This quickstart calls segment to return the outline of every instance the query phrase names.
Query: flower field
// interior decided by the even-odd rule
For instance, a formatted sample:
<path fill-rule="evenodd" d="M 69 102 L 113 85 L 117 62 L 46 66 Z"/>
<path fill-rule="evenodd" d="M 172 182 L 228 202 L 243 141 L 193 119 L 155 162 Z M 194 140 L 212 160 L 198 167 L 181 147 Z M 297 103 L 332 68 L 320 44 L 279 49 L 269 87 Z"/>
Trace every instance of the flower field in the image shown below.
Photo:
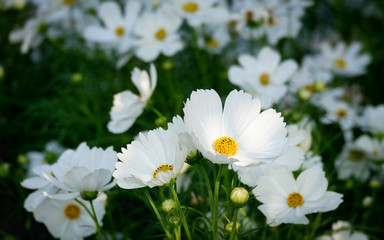
<path fill-rule="evenodd" d="M 229 239 L 384 240 L 384 187 L 384 54 L 382 50 L 384 26 L 384 2 L 376 0 L 107 0 L 0 0 L 0 178 L 2 206 L 0 221 L 0 238 L 8 240 L 21 239 L 189 239 Z"/>

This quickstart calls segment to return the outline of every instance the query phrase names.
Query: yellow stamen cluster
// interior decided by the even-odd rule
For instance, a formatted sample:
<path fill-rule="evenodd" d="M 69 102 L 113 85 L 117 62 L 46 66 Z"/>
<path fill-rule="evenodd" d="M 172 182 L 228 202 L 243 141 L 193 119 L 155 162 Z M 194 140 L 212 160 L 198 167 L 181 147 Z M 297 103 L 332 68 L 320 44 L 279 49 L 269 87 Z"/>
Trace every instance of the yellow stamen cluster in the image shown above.
<path fill-rule="evenodd" d="M 206 41 L 207 46 L 211 48 L 217 48 L 219 45 L 218 41 L 217 41 L 214 39 L 210 39 Z"/>
<path fill-rule="evenodd" d="M 334 61 L 335 66 L 341 69 L 345 68 L 346 64 L 345 60 L 341 58 L 339 58 Z"/>
<path fill-rule="evenodd" d="M 155 38 L 161 41 L 167 36 L 167 34 L 165 30 L 163 29 L 165 28 L 161 28 L 156 32 L 155 37 Z"/>
<path fill-rule="evenodd" d="M 74 204 L 68 204 L 64 210 L 64 213 L 67 218 L 71 220 L 75 220 L 76 219 L 80 216 L 81 212 L 81 211 L 80 207 Z"/>
<path fill-rule="evenodd" d="M 269 83 L 269 78 L 270 78 L 268 74 L 267 73 L 263 73 L 259 78 L 260 81 L 262 85 L 268 85 Z"/>
<path fill-rule="evenodd" d="M 289 207 L 291 207 L 295 208 L 304 204 L 304 199 L 302 195 L 300 193 L 294 192 L 295 193 L 292 193 L 288 196 L 287 201 L 287 205 L 288 203 Z"/>
<path fill-rule="evenodd" d="M 344 109 L 339 109 L 336 113 L 337 117 L 339 118 L 343 118 L 347 116 L 347 111 Z"/>
<path fill-rule="evenodd" d="M 63 0 L 63 4 L 66 5 L 72 5 L 73 4 L 75 0 Z"/>
<path fill-rule="evenodd" d="M 231 137 L 227 137 L 226 136 L 219 138 L 213 143 L 215 151 L 221 154 L 225 154 L 229 157 L 230 157 L 236 154 L 239 149 L 238 146 L 237 142 Z"/>
<path fill-rule="evenodd" d="M 310 84 L 307 84 L 305 87 L 306 90 L 310 92 L 313 92 L 314 90 L 314 86 Z"/>
<path fill-rule="evenodd" d="M 153 178 L 156 179 L 157 174 L 161 171 L 166 172 L 170 170 L 173 170 L 173 166 L 172 165 L 164 164 L 158 167 L 157 168 L 153 173 Z"/>
<path fill-rule="evenodd" d="M 365 157 L 365 153 L 361 150 L 359 149 L 350 149 L 349 152 L 349 156 L 351 161 L 354 162 L 358 162 L 363 158 Z"/>
<path fill-rule="evenodd" d="M 124 35 L 125 31 L 126 30 L 122 27 L 118 27 L 115 29 L 115 33 L 117 36 L 121 36 Z"/>
<path fill-rule="evenodd" d="M 190 13 L 194 13 L 194 12 L 198 11 L 199 7 L 198 4 L 191 2 L 186 3 L 183 7 L 183 10 L 186 12 Z"/>

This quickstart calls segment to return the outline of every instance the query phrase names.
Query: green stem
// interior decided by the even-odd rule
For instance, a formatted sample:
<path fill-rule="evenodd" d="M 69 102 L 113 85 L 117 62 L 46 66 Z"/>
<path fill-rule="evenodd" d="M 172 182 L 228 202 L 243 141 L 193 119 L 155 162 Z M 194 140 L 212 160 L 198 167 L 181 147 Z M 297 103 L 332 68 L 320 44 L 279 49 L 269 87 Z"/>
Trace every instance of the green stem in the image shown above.
<path fill-rule="evenodd" d="M 187 239 L 192 240 L 192 239 L 187 223 L 186 218 L 181 208 L 181 206 L 176 192 L 173 186 L 174 185 L 170 185 L 170 189 L 174 198 L 174 199 L 176 203 L 177 209 L 178 211 L 183 225 L 187 236 Z"/>
<path fill-rule="evenodd" d="M 144 192 L 157 217 L 159 222 L 160 222 L 160 223 L 168 238 L 169 239 L 171 239 L 172 238 L 170 232 L 169 232 L 164 224 L 164 223 L 160 214 L 157 209 L 157 208 L 152 199 L 148 191 L 149 190 L 145 190 L 145 192 Z"/>
<path fill-rule="evenodd" d="M 174 232 L 176 240 L 181 240 L 181 227 L 179 226 L 175 227 L 174 228 Z"/>
<path fill-rule="evenodd" d="M 219 164 L 219 170 L 217 174 L 215 183 L 214 192 L 213 205 L 213 209 L 211 209 L 215 211 L 211 211 L 212 214 L 213 240 L 217 240 L 218 238 L 218 203 L 219 191 L 221 175 L 222 175 L 223 164 Z"/>
<path fill-rule="evenodd" d="M 213 195 L 210 181 L 205 168 L 204 167 L 202 162 L 200 160 L 199 166 L 200 168 L 206 183 L 208 191 L 208 193 L 210 201 L 210 208 L 212 214 L 213 208 Z"/>
<path fill-rule="evenodd" d="M 102 233 L 101 228 L 98 221 L 94 207 L 93 202 L 93 200 L 89 200 L 89 201 L 93 215 L 93 218 L 95 222 L 98 234 L 99 239 L 103 239 L 101 237 Z M 103 237 L 107 239 L 108 239 L 106 235 L 105 237 L 105 233 L 103 231 Z"/>
<path fill-rule="evenodd" d="M 92 209 L 92 212 L 88 209 L 88 208 L 84 203 L 77 199 L 74 200 L 81 205 L 87 212 L 94 222 L 95 222 L 97 231 L 98 233 L 98 239 L 101 239 L 101 230 L 97 219 L 96 214 L 91 213 L 93 212 L 94 212 L 92 201 L 90 201 Z"/>
<path fill-rule="evenodd" d="M 234 233 L 237 232 L 237 218 L 238 214 L 238 210 L 237 206 L 234 210 L 234 214 L 232 223 L 233 223 L 232 229 L 230 233 L 230 237 L 229 240 L 233 240 L 233 239 L 237 234 Z"/>

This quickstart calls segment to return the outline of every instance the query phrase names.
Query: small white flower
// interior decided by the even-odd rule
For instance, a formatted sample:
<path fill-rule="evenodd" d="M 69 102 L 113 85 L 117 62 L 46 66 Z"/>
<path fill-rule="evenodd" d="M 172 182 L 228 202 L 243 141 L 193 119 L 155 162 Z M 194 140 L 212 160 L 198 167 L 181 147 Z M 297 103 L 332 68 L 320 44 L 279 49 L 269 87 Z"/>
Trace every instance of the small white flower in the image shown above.
<path fill-rule="evenodd" d="M 311 146 L 312 141 L 311 130 L 310 128 L 304 128 L 300 126 L 298 125 L 300 124 L 289 124 L 288 126 L 287 124 L 288 138 L 291 143 L 290 144 L 290 145 L 294 145 L 299 147 L 306 153 L 308 152 Z"/>
<path fill-rule="evenodd" d="M 256 165 L 265 162 L 270 162 L 286 151 L 288 142 L 286 136 L 285 124 L 281 115 L 271 108 L 260 113 L 260 101 L 257 99 L 252 99 L 252 96 L 242 91 L 233 90 L 228 96 L 226 100 L 223 108 L 221 100 L 216 91 L 212 90 L 200 90 L 192 92 L 191 96 L 187 101 L 184 108 L 184 121 L 194 140 L 197 149 L 208 159 L 215 163 L 225 164 L 232 163 L 238 166 Z"/>
<path fill-rule="evenodd" d="M 114 166 L 117 160 L 116 152 L 110 147 L 105 150 L 94 147 L 91 150 L 85 143 L 81 143 L 76 150 L 66 150 L 60 157 L 57 163 L 51 166 L 51 173 L 43 173 L 44 177 L 55 186 L 67 192 L 58 194 L 51 194 L 47 192 L 44 193 L 50 197 L 62 200 L 66 200 L 76 198 L 83 192 L 101 192 L 112 188 L 116 183 L 112 179 L 112 173 L 114 170 Z"/>
<path fill-rule="evenodd" d="M 48 198 L 33 211 L 34 217 L 37 221 L 45 224 L 48 230 L 54 238 L 59 238 L 63 240 L 80 240 L 93 234 L 96 233 L 96 230 L 94 221 L 83 206 L 74 200 L 65 200 L 65 201 Z M 99 224 L 102 225 L 102 219 L 105 214 L 105 209 L 104 205 L 106 201 L 107 197 L 104 193 L 97 198 L 93 202 L 94 207 Z M 89 210 L 90 206 L 89 202 L 79 199 Z"/>
<path fill-rule="evenodd" d="M 150 67 L 150 77 L 147 72 L 147 71 L 134 68 L 131 75 L 131 79 L 134 84 L 139 91 L 140 95 L 137 95 L 128 90 L 115 94 L 112 108 L 110 112 L 111 120 L 107 126 L 108 130 L 113 133 L 122 133 L 126 131 L 133 125 L 136 120 L 142 113 L 156 86 L 157 82 L 157 74 L 155 66 L 151 64 Z"/>
<path fill-rule="evenodd" d="M 348 46 L 343 42 L 339 42 L 333 47 L 328 43 L 323 43 L 321 46 L 321 53 L 320 57 L 324 67 L 330 70 L 339 75 L 349 77 L 357 76 L 365 73 L 367 65 L 371 62 L 371 58 L 369 54 L 362 54 L 360 53 L 362 46 L 360 42 L 355 42 Z"/>
<path fill-rule="evenodd" d="M 333 223 L 332 227 L 332 231 L 333 231 L 331 235 L 325 235 L 318 238 L 315 239 L 317 240 L 368 240 L 369 238 L 364 233 L 357 231 L 351 231 L 351 225 L 347 222 L 339 220 L 335 223 Z"/>
<path fill-rule="evenodd" d="M 374 134 L 380 135 L 384 135 L 384 120 L 383 122 L 384 116 L 384 104 L 380 104 L 382 105 L 373 106 L 369 105 L 364 110 L 363 115 L 360 120 L 360 124 L 363 128 L 363 129 L 368 131 Z"/>
<path fill-rule="evenodd" d="M 161 53 L 167 56 L 172 56 L 183 48 L 182 40 L 177 32 L 182 23 L 182 19 L 166 8 L 163 8 L 154 13 L 148 13 L 141 17 L 135 27 L 134 32 L 137 38 L 134 43 L 136 48 L 135 51 L 136 56 L 142 60 L 148 62 L 155 60 Z"/>
<path fill-rule="evenodd" d="M 198 39 L 198 43 L 201 48 L 205 49 L 209 52 L 216 54 L 220 54 L 222 52 L 223 48 L 227 46 L 231 39 L 229 33 L 228 27 L 225 25 L 210 25 L 203 29 L 205 30 L 202 37 Z"/>
<path fill-rule="evenodd" d="M 105 27 L 97 25 L 92 25 L 87 27 L 84 32 L 84 38 L 90 41 L 92 41 L 106 44 L 107 49 L 111 46 L 117 50 L 120 54 L 125 52 L 129 50 L 132 46 L 132 29 L 138 17 L 141 6 L 139 1 L 134 0 L 132 1 L 127 1 L 125 6 L 124 15 L 122 13 L 120 6 L 115 2 L 108 1 L 100 4 L 97 12 L 99 17 L 102 21 L 104 23 Z"/>
<path fill-rule="evenodd" d="M 281 166 L 276 168 L 271 168 L 267 174 L 261 178 L 253 192 L 255 196 L 262 204 L 258 207 L 267 218 L 267 223 L 272 226 L 277 226 L 283 223 L 306 224 L 310 223 L 305 215 L 311 213 L 332 211 L 337 208 L 342 201 L 342 195 L 335 192 L 327 191 L 328 182 L 322 169 L 318 168 L 311 168 L 301 173 L 296 180 L 291 172 L 286 168 Z"/>
<path fill-rule="evenodd" d="M 255 96 L 261 99 L 262 109 L 268 108 L 279 101 L 284 96 L 287 91 L 287 87 L 285 83 L 288 79 L 292 77 L 298 67 L 297 63 L 293 60 L 289 59 L 280 63 L 281 58 L 278 52 L 275 51 L 268 47 L 263 47 L 256 58 L 250 55 L 244 54 L 239 56 L 238 60 L 241 66 L 231 66 L 228 71 L 229 81 Z"/>
<path fill-rule="evenodd" d="M 361 181 L 365 181 L 369 178 L 370 174 L 370 169 L 373 167 L 371 159 L 369 157 L 369 152 L 367 152 L 366 136 L 362 136 L 354 142 L 346 143 L 343 148 L 341 153 L 338 156 L 335 161 L 335 165 L 338 175 L 339 180 L 345 180 L 351 177 Z M 368 145 L 369 149 L 371 147 Z"/>
<path fill-rule="evenodd" d="M 303 162 L 302 161 L 301 169 L 304 170 L 308 169 L 312 167 L 316 167 L 324 169 L 323 168 L 323 164 L 321 155 L 313 155 L 315 154 L 311 151 L 310 151 L 305 154 L 305 158 Z"/>
<path fill-rule="evenodd" d="M 118 153 L 118 157 L 120 161 L 116 163 L 116 169 L 113 174 L 119 186 L 125 189 L 130 189 L 141 188 L 147 186 L 151 187 L 160 186 L 168 183 L 182 173 L 184 162 L 187 156 L 187 149 L 179 147 L 177 135 L 173 131 L 169 131 L 160 128 L 150 131 L 145 134 L 140 133 L 138 139 L 127 145 L 127 148 L 122 148 L 122 153 Z"/>
<path fill-rule="evenodd" d="M 218 18 L 215 16 L 222 13 L 221 11 L 217 11 L 217 5 L 216 7 L 217 0 L 171 0 L 170 2 L 174 8 L 175 12 L 185 19 L 190 26 L 195 27 L 201 26 L 204 23 L 209 23 L 213 19 Z"/>

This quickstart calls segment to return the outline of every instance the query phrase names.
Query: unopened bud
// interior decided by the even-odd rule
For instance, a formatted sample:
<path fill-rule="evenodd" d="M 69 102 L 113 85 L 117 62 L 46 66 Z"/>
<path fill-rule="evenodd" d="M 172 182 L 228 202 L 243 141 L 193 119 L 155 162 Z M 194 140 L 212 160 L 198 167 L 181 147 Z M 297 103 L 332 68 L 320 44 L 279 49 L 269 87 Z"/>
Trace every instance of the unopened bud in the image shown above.
<path fill-rule="evenodd" d="M 162 210 L 166 212 L 169 212 L 176 207 L 176 204 L 174 200 L 172 199 L 166 199 L 166 200 L 162 202 Z"/>
<path fill-rule="evenodd" d="M 354 181 L 350 179 L 351 180 L 347 180 L 346 184 L 346 188 L 348 189 L 352 189 L 354 185 Z"/>
<path fill-rule="evenodd" d="M 81 82 L 83 79 L 83 75 L 80 73 L 74 73 L 72 76 L 72 81 L 75 82 Z"/>
<path fill-rule="evenodd" d="M 369 186 L 372 188 L 379 188 L 381 184 L 379 183 L 381 182 L 376 179 L 373 179 L 375 180 L 371 180 L 369 183 Z"/>
<path fill-rule="evenodd" d="M 180 221 L 180 217 L 176 216 L 171 216 L 168 220 L 171 224 L 176 225 L 178 225 Z"/>
<path fill-rule="evenodd" d="M 298 95 L 300 99 L 305 101 L 311 98 L 312 94 L 312 92 L 307 90 L 307 89 L 304 88 L 302 89 L 298 92 Z"/>
<path fill-rule="evenodd" d="M 323 81 L 319 80 L 315 82 L 314 87 L 315 87 L 315 91 L 320 92 L 322 92 L 326 87 L 326 83 Z"/>
<path fill-rule="evenodd" d="M 225 227 L 226 231 L 231 232 L 233 228 L 233 222 L 228 222 L 230 223 L 227 223 Z M 238 232 L 240 228 L 240 223 L 238 222 L 236 222 L 235 229 L 234 228 L 235 232 Z"/>
<path fill-rule="evenodd" d="M 165 70 L 169 70 L 173 68 L 174 66 L 173 62 L 169 60 L 166 60 L 162 62 L 162 68 Z"/>
<path fill-rule="evenodd" d="M 362 204 L 363 204 L 364 207 L 370 207 L 372 204 L 373 200 L 371 196 L 366 196 L 363 200 Z"/>
<path fill-rule="evenodd" d="M 29 161 L 26 155 L 22 154 L 19 154 L 17 157 L 17 159 L 18 163 L 22 165 L 26 165 Z"/>
<path fill-rule="evenodd" d="M 247 202 L 249 198 L 249 194 L 247 190 L 245 188 L 241 187 L 237 187 L 233 189 L 230 195 L 230 200 L 236 205 L 243 205 Z"/>
<path fill-rule="evenodd" d="M 3 163 L 1 163 L 0 166 L 0 177 L 5 177 L 9 174 L 10 164 L 5 162 Z"/>
<path fill-rule="evenodd" d="M 4 68 L 4 67 L 0 65 L 0 79 L 2 79 L 5 73 Z"/>

